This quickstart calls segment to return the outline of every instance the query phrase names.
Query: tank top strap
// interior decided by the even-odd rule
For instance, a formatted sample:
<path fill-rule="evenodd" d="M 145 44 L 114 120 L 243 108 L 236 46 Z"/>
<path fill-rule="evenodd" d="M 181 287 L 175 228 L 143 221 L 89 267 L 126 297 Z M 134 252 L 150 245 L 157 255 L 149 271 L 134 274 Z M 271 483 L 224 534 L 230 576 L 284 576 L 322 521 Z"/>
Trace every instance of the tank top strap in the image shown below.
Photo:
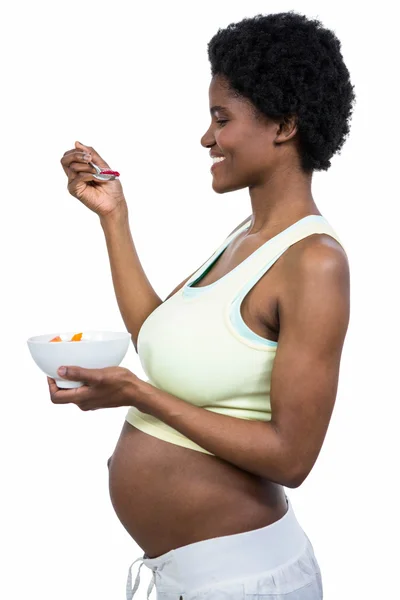
<path fill-rule="evenodd" d="M 236 298 L 243 297 L 272 266 L 278 259 L 290 246 L 307 237 L 314 234 L 327 234 L 332 237 L 344 248 L 342 243 L 339 237 L 327 220 L 322 215 L 310 215 L 303 218 L 269 240 L 261 246 L 226 276 L 225 283 L 228 287 L 230 292 L 234 292 Z"/>
<path fill-rule="evenodd" d="M 228 292 L 242 290 L 243 286 L 252 287 L 288 247 L 306 237 L 315 233 L 326 233 L 334 238 L 343 246 L 338 236 L 325 218 L 321 215 L 308 215 L 290 226 L 263 244 L 232 270 L 210 285 L 194 288 L 190 286 L 202 277 L 207 272 L 233 239 L 250 226 L 251 217 L 237 230 L 228 236 L 222 244 L 213 254 L 190 278 L 182 290 L 182 295 L 187 298 L 193 298 L 200 295 L 208 294 L 210 290 L 218 291 L 228 290 Z"/>

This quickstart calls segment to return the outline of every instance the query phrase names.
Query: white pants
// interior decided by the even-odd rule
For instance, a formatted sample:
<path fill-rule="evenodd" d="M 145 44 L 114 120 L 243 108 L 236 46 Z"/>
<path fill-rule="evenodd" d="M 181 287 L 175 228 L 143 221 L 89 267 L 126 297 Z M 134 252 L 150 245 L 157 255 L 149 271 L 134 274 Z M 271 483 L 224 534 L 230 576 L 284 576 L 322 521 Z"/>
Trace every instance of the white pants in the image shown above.
<path fill-rule="evenodd" d="M 140 570 L 143 564 L 152 570 L 153 575 L 147 593 L 148 599 L 155 584 L 157 600 L 321 600 L 323 596 L 321 573 L 310 541 L 298 522 L 288 497 L 288 511 L 282 518 L 266 527 L 241 533 L 214 538 L 190 544 L 170 551 L 156 558 L 148 558 L 146 554 L 134 561 L 129 570 L 127 586 L 127 600 L 132 600 L 140 584 Z M 131 570 L 136 561 L 141 561 L 133 589 Z"/>

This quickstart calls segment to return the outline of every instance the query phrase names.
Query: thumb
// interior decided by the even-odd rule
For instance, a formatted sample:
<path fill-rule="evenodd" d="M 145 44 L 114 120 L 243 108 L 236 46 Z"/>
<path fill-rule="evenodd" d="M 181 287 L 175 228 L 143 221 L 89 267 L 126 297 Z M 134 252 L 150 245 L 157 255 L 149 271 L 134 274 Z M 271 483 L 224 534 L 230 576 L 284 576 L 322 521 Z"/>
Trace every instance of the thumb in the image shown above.
<path fill-rule="evenodd" d="M 89 147 L 84 145 L 80 142 L 79 141 L 75 141 L 75 147 L 79 147 L 83 148 L 88 151 L 89 149 Z"/>
<path fill-rule="evenodd" d="M 64 379 L 83 382 L 83 381 L 92 382 L 96 382 L 99 378 L 98 373 L 99 369 L 88 369 L 77 366 L 61 366 L 57 371 L 58 375 L 59 375 Z"/>

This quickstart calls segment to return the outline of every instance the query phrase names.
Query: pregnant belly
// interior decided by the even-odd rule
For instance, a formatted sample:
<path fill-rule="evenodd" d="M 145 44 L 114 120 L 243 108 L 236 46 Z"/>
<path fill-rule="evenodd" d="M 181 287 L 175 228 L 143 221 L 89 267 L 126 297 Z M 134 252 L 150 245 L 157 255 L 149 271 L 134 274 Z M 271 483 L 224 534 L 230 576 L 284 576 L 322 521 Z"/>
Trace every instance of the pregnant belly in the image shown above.
<path fill-rule="evenodd" d="M 125 421 L 117 444 L 109 463 L 109 489 L 112 504 L 119 519 L 130 535 L 149 557 L 154 558 L 175 548 L 206 539 L 243 532 L 263 527 L 282 517 L 287 509 L 283 487 L 260 477 L 250 474 L 219 458 L 166 442 L 142 432 Z"/>

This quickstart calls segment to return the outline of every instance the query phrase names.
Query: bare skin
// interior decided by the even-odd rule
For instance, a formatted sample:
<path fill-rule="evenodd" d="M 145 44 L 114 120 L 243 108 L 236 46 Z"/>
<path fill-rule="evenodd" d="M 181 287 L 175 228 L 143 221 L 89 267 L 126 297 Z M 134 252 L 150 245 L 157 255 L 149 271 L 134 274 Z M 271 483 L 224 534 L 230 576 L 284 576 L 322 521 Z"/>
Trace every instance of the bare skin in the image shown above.
<path fill-rule="evenodd" d="M 109 464 L 109 482 L 111 499 L 117 515 L 128 532 L 149 557 L 153 558 L 179 547 L 209 538 L 239 533 L 267 526 L 285 515 L 287 507 L 283 486 L 241 470 L 221 459 L 172 444 L 146 434 L 125 422 L 119 439 Z M 306 246 L 320 244 L 340 247 L 336 240 L 327 235 L 311 235 L 289 248 L 243 299 L 241 314 L 246 324 L 256 333 L 270 340 L 279 341 L 278 303 L 280 290 L 284 288 L 282 284 L 290 274 L 296 262 L 296 257 Z M 194 287 L 199 287 L 213 283 L 240 263 L 259 245 L 249 245 L 245 234 L 239 234 L 204 277 Z"/>
<path fill-rule="evenodd" d="M 166 442 L 143 432 L 125 422 L 109 464 L 109 486 L 111 499 L 118 518 L 135 541 L 149 557 L 154 558 L 171 550 L 201 540 L 244 532 L 269 525 L 282 517 L 288 510 L 283 486 L 240 469 L 222 459 Z M 212 186 L 220 194 L 248 187 L 252 206 L 252 219 L 250 227 L 235 238 L 204 277 L 194 285 L 200 287 L 213 283 L 232 270 L 265 242 L 306 215 L 321 215 L 311 194 L 311 175 L 302 172 L 299 165 L 296 119 L 286 119 L 282 122 L 274 122 L 268 119 L 256 120 L 244 101 L 231 97 L 223 81 L 217 77 L 212 80 L 210 87 L 210 107 L 221 106 L 226 108 L 213 111 L 211 125 L 200 141 L 203 146 L 227 158 L 214 170 Z M 285 298 L 290 292 L 286 283 L 292 279 L 301 256 L 311 248 L 316 251 L 326 246 L 342 257 L 343 249 L 335 239 L 324 233 L 309 236 L 290 247 L 261 278 L 242 301 L 241 314 L 246 325 L 258 335 L 273 341 L 279 341 L 279 306 L 286 305 Z M 217 122 L 225 118 L 226 124 Z"/>

